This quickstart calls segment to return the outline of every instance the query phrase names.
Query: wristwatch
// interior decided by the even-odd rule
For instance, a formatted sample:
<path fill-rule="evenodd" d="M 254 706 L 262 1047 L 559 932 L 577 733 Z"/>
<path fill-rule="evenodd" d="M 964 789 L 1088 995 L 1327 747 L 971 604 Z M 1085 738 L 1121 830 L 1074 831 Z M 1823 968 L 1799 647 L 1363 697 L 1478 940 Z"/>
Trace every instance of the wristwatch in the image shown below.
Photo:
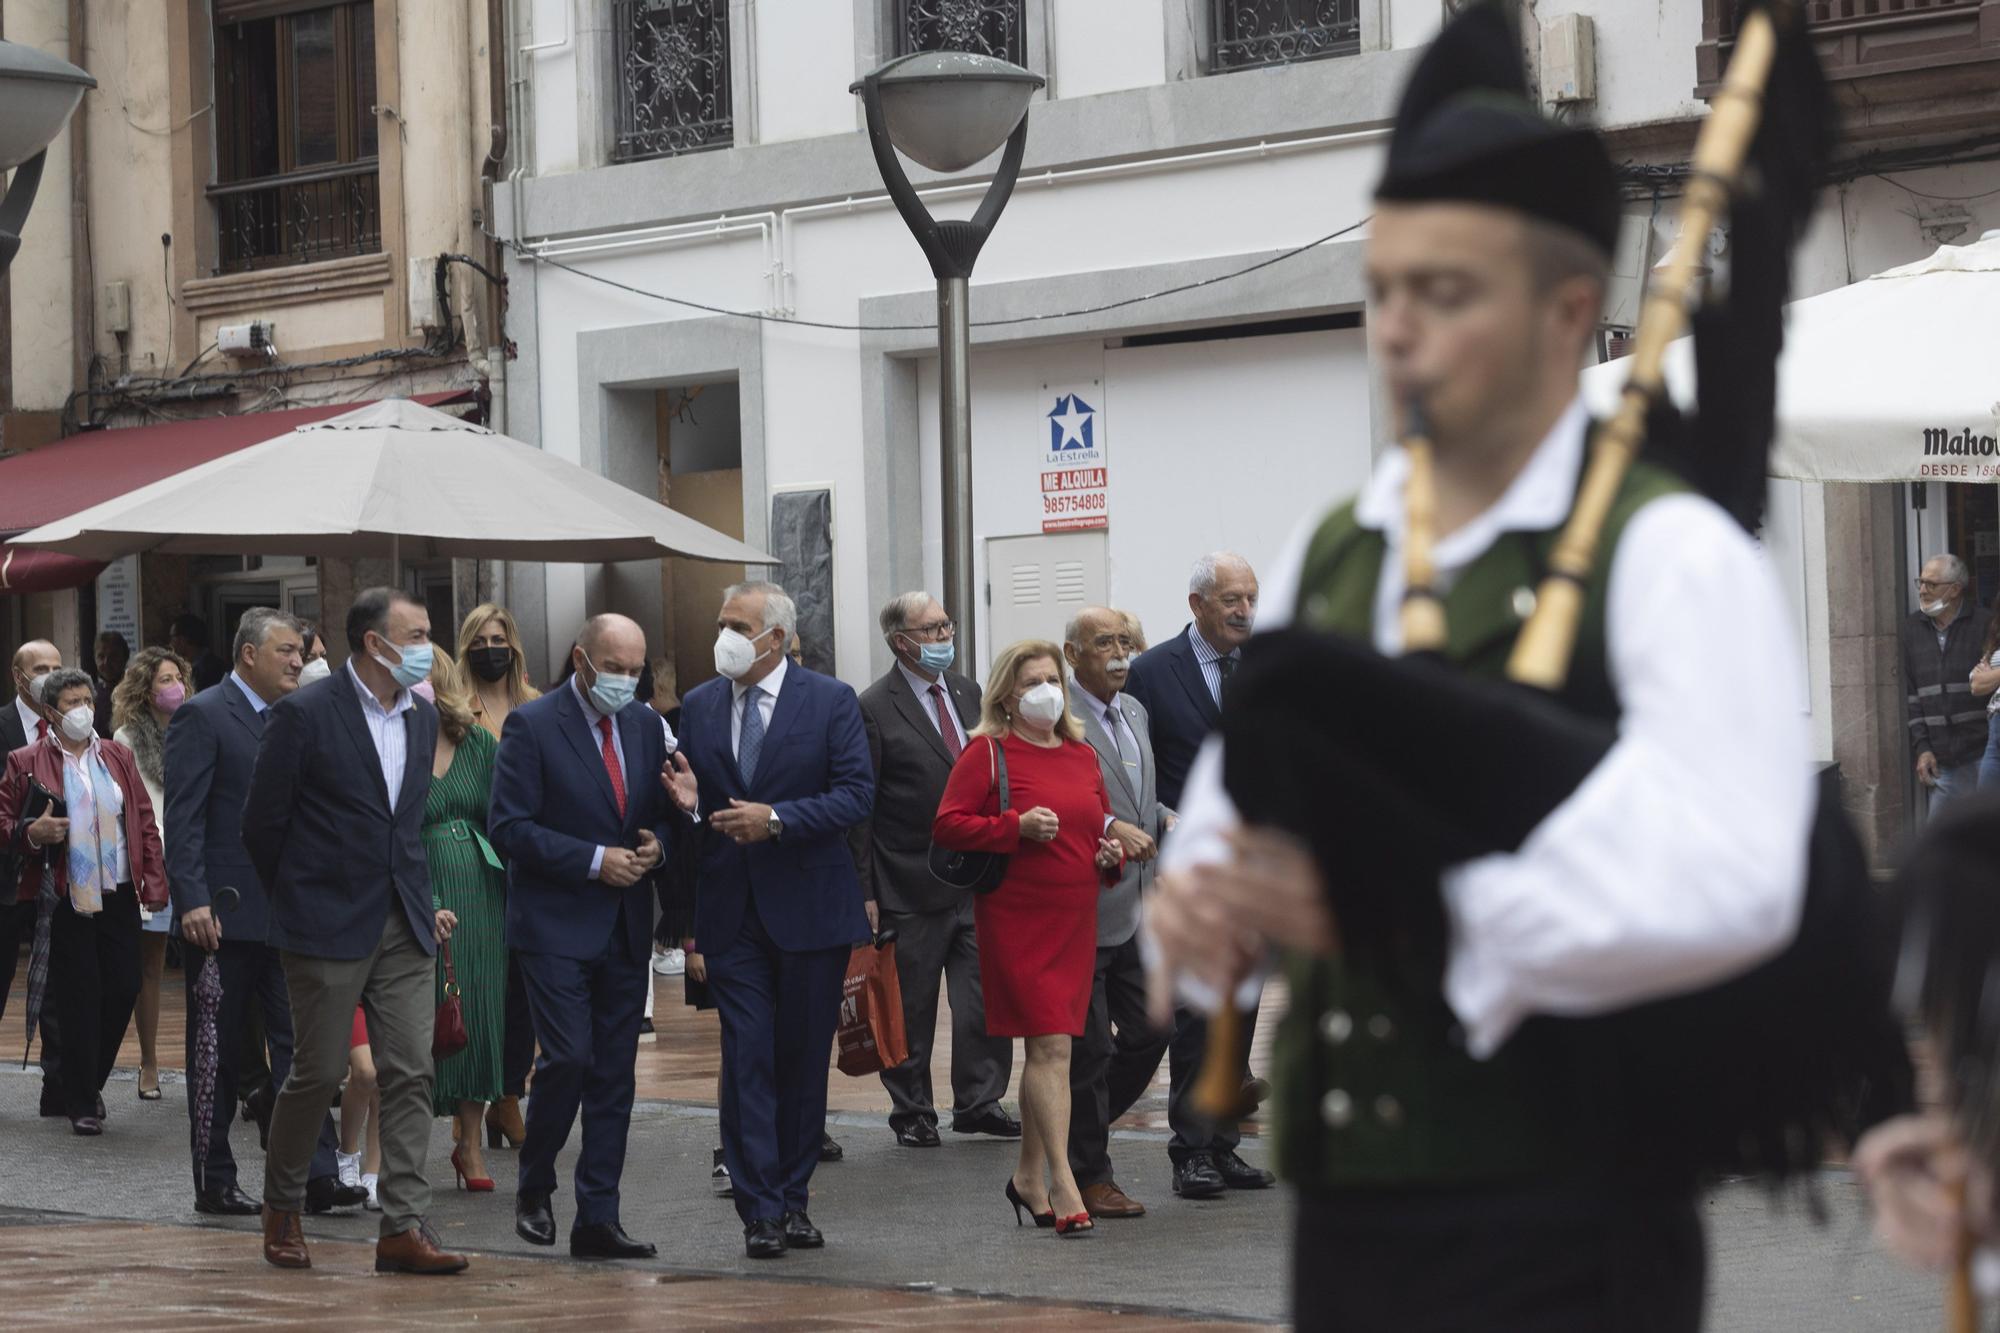
<path fill-rule="evenodd" d="M 777 840 L 781 838 L 783 830 L 783 825 L 780 817 L 774 809 L 767 819 L 767 830 L 772 840 Z"/>

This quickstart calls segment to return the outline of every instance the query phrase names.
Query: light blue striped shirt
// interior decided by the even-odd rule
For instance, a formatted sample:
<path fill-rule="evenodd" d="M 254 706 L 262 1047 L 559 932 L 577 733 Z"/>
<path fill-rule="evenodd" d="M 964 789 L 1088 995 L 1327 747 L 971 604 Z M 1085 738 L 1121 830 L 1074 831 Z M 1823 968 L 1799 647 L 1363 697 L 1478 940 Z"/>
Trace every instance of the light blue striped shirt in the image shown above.
<path fill-rule="evenodd" d="M 403 715 L 413 707 L 413 697 L 408 689 L 399 689 L 391 706 L 386 710 L 355 670 L 350 657 L 345 669 L 360 699 L 363 714 L 379 761 L 392 813 L 404 779 L 407 760 L 407 735 Z"/>

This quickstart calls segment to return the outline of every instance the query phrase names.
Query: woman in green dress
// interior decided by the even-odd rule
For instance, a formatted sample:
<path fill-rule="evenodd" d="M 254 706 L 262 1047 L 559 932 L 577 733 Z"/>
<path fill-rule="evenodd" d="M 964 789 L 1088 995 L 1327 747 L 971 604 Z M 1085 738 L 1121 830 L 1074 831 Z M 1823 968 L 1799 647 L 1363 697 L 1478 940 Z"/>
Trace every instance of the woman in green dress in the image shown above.
<path fill-rule="evenodd" d="M 457 669 L 448 656 L 439 653 L 429 683 L 441 719 L 423 834 L 436 905 L 458 915 L 450 947 L 469 1044 L 463 1050 L 437 1062 L 433 1096 L 435 1114 L 456 1117 L 452 1160 L 456 1179 L 468 1190 L 489 1191 L 495 1187 L 481 1155 L 480 1128 L 485 1106 L 501 1096 L 507 957 L 504 939 L 506 873 L 486 837 L 486 820 L 497 742 L 475 719 Z M 439 1003 L 444 1000 L 445 970 L 440 957 L 437 981 Z"/>

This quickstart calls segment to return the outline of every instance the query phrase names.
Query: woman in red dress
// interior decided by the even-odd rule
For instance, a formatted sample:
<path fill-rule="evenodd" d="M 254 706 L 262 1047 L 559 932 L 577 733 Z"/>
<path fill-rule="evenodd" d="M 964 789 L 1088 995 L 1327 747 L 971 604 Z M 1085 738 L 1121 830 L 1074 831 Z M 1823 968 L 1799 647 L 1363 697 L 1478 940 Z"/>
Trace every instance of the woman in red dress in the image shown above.
<path fill-rule="evenodd" d="M 1093 978 L 1098 893 L 1123 869 L 1120 847 L 1103 836 L 1111 815 L 1098 760 L 1069 708 L 1059 649 L 1052 642 L 1026 641 L 1007 648 L 995 659 L 983 701 L 981 722 L 954 768 L 934 821 L 934 840 L 952 850 L 1008 853 L 1006 877 L 994 891 L 974 899 L 986 1024 L 990 1036 L 1025 1037 L 1026 1063 L 1020 1090 L 1022 1133 L 1019 1163 L 1005 1190 L 1019 1220 L 1022 1209 L 1063 1236 L 1084 1235 L 1092 1226 L 1067 1160 L 1071 1040 L 1083 1035 Z M 997 746 L 1007 765 L 1011 809 L 1000 810 L 995 775 Z"/>

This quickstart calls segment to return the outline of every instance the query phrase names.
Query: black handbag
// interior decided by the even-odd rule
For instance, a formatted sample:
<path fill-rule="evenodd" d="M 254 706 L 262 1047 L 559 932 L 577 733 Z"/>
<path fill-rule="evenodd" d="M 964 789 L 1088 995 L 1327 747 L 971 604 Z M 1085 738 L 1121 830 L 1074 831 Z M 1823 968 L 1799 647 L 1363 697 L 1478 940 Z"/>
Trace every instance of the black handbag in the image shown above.
<path fill-rule="evenodd" d="M 1004 853 L 954 850 L 943 847 L 932 841 L 927 861 L 933 876 L 948 886 L 977 893 L 989 893 L 996 889 L 1005 877 L 1009 856 Z M 1011 807 L 1005 756 L 1000 740 L 991 741 L 990 752 L 994 759 L 993 786 L 999 797 L 998 811 L 1003 813 Z"/>

